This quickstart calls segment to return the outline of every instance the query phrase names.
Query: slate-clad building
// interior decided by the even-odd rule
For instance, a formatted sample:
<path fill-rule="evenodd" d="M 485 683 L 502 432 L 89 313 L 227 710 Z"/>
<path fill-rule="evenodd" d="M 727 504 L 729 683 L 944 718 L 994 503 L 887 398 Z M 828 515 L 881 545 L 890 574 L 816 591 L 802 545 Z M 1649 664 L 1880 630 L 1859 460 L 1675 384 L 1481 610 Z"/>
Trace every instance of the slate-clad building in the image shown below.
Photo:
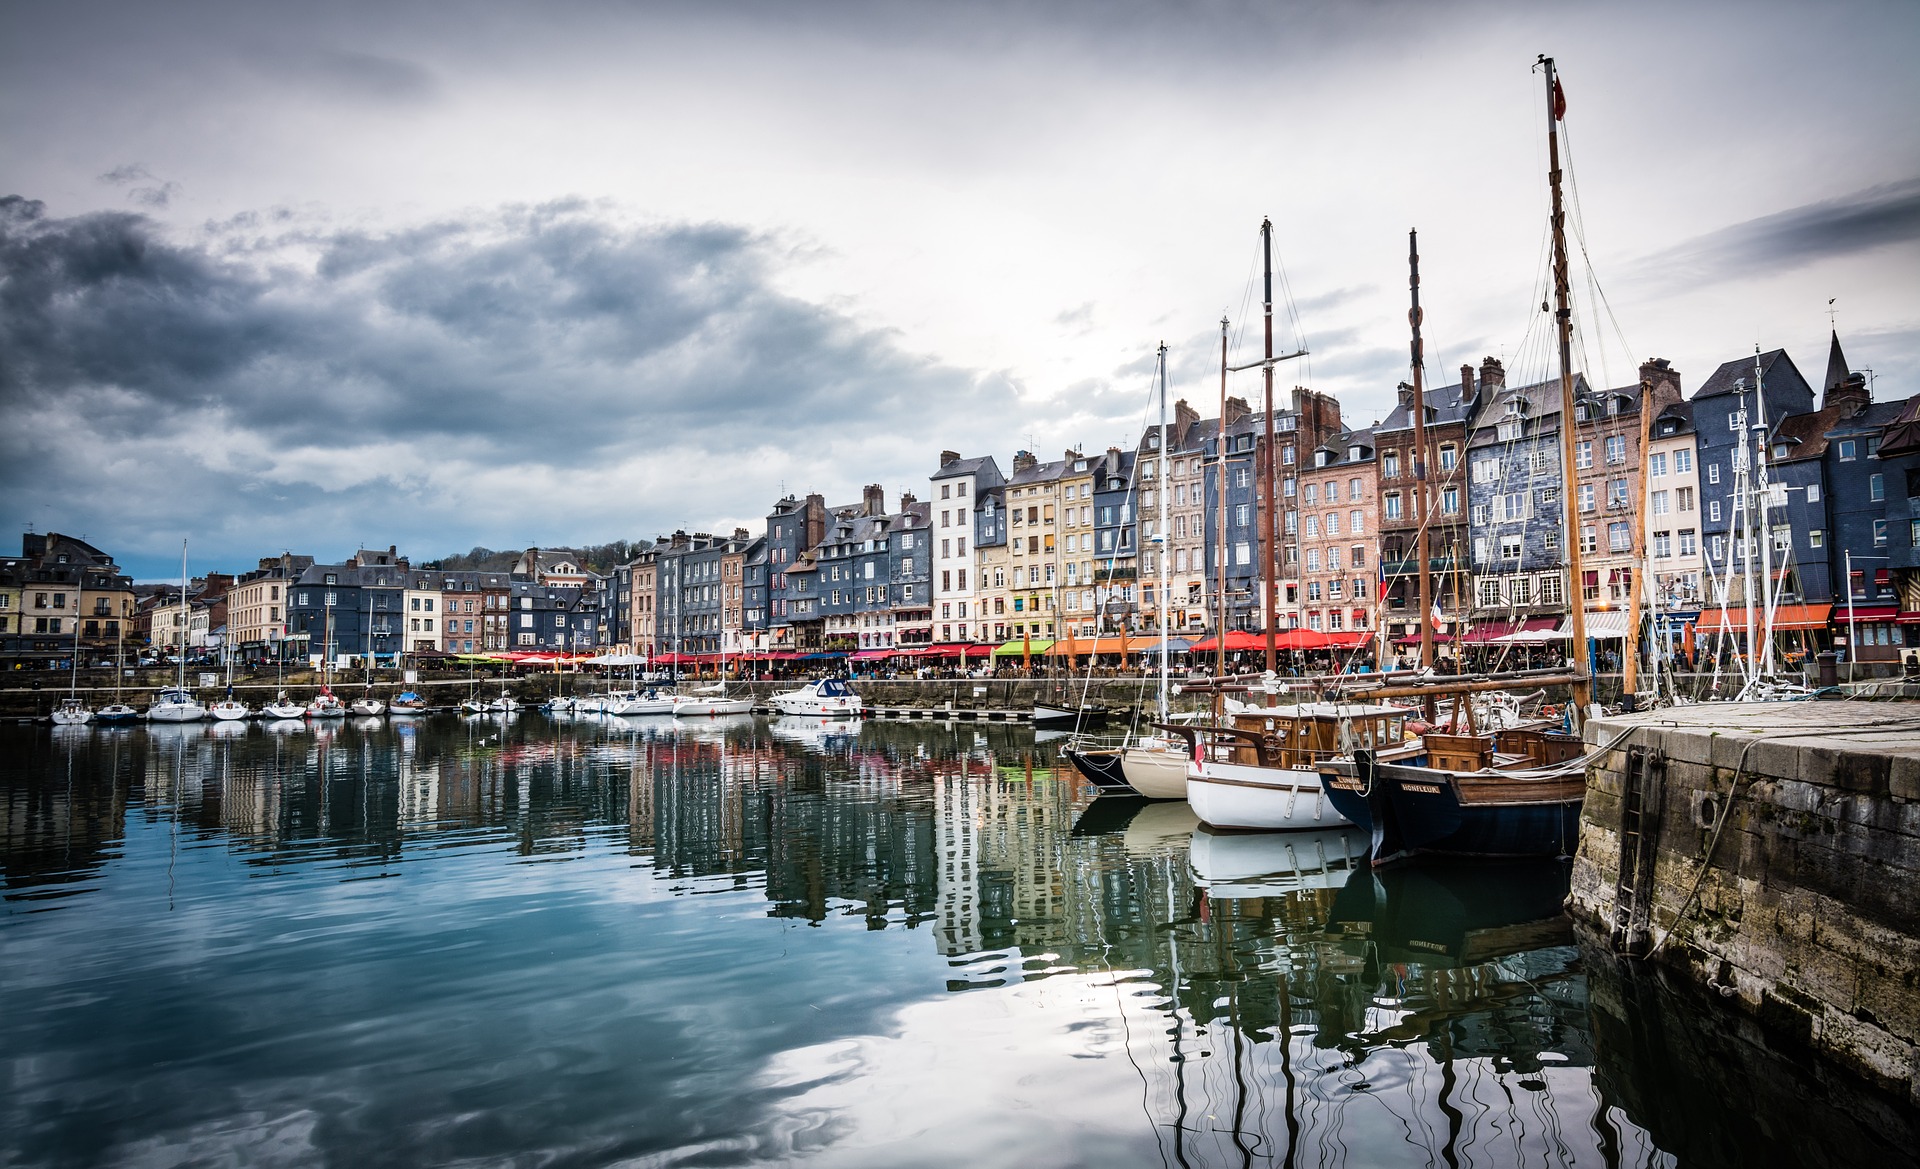
<path fill-rule="evenodd" d="M 1483 386 L 1467 449 L 1473 617 L 1521 621 L 1558 615 L 1569 611 L 1563 535 L 1563 460 L 1561 444 L 1561 383 L 1556 378 L 1524 386 Z M 1405 497 L 1383 483 L 1383 525 L 1405 514 Z M 1591 394 L 1582 376 L 1575 376 L 1575 399 Z"/>

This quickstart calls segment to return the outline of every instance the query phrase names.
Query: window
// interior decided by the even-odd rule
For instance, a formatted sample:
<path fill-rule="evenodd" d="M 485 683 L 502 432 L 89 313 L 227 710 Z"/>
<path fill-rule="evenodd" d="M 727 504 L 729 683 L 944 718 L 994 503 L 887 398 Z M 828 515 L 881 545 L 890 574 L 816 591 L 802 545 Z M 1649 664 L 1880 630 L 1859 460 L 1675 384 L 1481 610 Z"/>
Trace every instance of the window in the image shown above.
<path fill-rule="evenodd" d="M 1910 544 L 1916 547 L 1920 547 L 1920 519 L 1910 521 Z"/>
<path fill-rule="evenodd" d="M 1365 546 L 1360 544 L 1355 544 L 1350 547 L 1350 564 L 1357 569 L 1365 567 Z"/>
<path fill-rule="evenodd" d="M 1305 535 L 1309 538 L 1317 538 L 1319 534 L 1319 526 L 1318 517 L 1314 515 L 1309 515 L 1305 517 Z"/>
<path fill-rule="evenodd" d="M 1664 477 L 1667 473 L 1667 455 L 1663 452 L 1658 452 L 1648 455 L 1648 470 L 1650 477 Z"/>
<path fill-rule="evenodd" d="M 1358 535 L 1363 534 L 1363 523 L 1364 513 L 1359 510 L 1349 511 L 1349 535 Z"/>
<path fill-rule="evenodd" d="M 1706 467 L 1709 484 L 1718 484 L 1720 481 L 1720 470 L 1718 464 L 1710 464 Z"/>
<path fill-rule="evenodd" d="M 1508 603 L 1518 605 L 1532 604 L 1532 580 L 1525 576 L 1516 576 L 1508 579 Z"/>
<path fill-rule="evenodd" d="M 1653 544 L 1652 553 L 1655 558 L 1670 558 L 1672 554 L 1671 549 L 1671 533 L 1666 531 L 1658 531 L 1653 534 Z"/>
<path fill-rule="evenodd" d="M 1719 522 L 1721 518 L 1721 501 L 1717 500 L 1713 500 L 1708 502 L 1708 522 Z"/>
<path fill-rule="evenodd" d="M 1456 468 L 1458 456 L 1456 447 L 1452 443 L 1442 445 L 1439 449 L 1439 462 L 1441 470 L 1450 472 Z"/>
<path fill-rule="evenodd" d="M 1874 519 L 1873 524 L 1873 541 L 1875 546 L 1886 546 L 1888 542 L 1888 521 L 1884 519 Z"/>
<path fill-rule="evenodd" d="M 1592 554 L 1597 552 L 1597 543 L 1596 528 L 1594 524 L 1584 524 L 1581 528 L 1581 549 L 1583 554 Z"/>
<path fill-rule="evenodd" d="M 1592 440 L 1583 440 L 1576 443 L 1575 452 L 1575 463 L 1577 469 L 1590 469 L 1593 464 Z"/>
<path fill-rule="evenodd" d="M 1694 510 L 1694 489 L 1690 487 L 1682 487 L 1677 489 L 1676 494 L 1677 512 L 1690 512 Z"/>
<path fill-rule="evenodd" d="M 1402 518 L 1402 498 L 1399 492 L 1389 492 L 1384 499 L 1384 515 L 1387 520 L 1398 520 Z"/>
<path fill-rule="evenodd" d="M 1549 529 L 1543 535 L 1543 547 L 1546 552 L 1551 553 L 1557 552 L 1559 543 L 1560 534 L 1557 529 Z"/>
<path fill-rule="evenodd" d="M 1518 536 L 1502 536 L 1500 540 L 1500 559 L 1516 560 L 1520 558 L 1522 550 L 1522 539 Z"/>
<path fill-rule="evenodd" d="M 1684 557 L 1689 557 L 1697 554 L 1697 540 L 1696 531 L 1692 529 L 1682 529 L 1679 533 L 1679 554 Z"/>
<path fill-rule="evenodd" d="M 1497 578 L 1482 578 L 1476 581 L 1476 587 L 1478 594 L 1478 606 L 1485 608 L 1497 607 L 1500 603 L 1500 593 L 1499 582 Z"/>
<path fill-rule="evenodd" d="M 1693 464 L 1693 454 L 1691 450 L 1681 449 L 1672 452 L 1674 470 L 1676 474 L 1685 474 L 1691 472 Z"/>
<path fill-rule="evenodd" d="M 1609 481 L 1609 508 L 1626 508 L 1628 501 L 1628 481 L 1623 478 L 1618 478 Z"/>
<path fill-rule="evenodd" d="M 1508 442 L 1516 441 L 1522 437 L 1522 420 L 1510 418 L 1499 422 L 1496 429 L 1496 434 L 1499 441 Z"/>
<path fill-rule="evenodd" d="M 1884 474 L 1876 473 L 1870 476 L 1869 485 L 1869 497 L 1871 501 L 1876 502 L 1884 501 L 1885 494 Z M 1810 488 L 1810 496 L 1814 489 Z"/>
<path fill-rule="evenodd" d="M 1306 567 L 1309 572 L 1318 572 L 1320 569 L 1320 556 L 1318 548 L 1309 548 L 1306 554 Z"/>
<path fill-rule="evenodd" d="M 1453 485 L 1443 488 L 1441 495 L 1441 509 L 1443 514 L 1456 515 L 1459 511 L 1459 489 Z M 1357 533 L 1359 529 L 1358 517 L 1361 513 L 1355 512 L 1353 529 Z"/>
<path fill-rule="evenodd" d="M 1624 463 L 1626 459 L 1626 441 L 1624 435 L 1613 435 L 1607 437 L 1605 441 L 1605 454 L 1606 462 L 1610 465 Z"/>
<path fill-rule="evenodd" d="M 1595 510 L 1595 486 L 1591 483 L 1583 483 L 1578 485 L 1579 511 L 1584 512 L 1591 512 Z"/>
<path fill-rule="evenodd" d="M 1312 504 L 1317 502 L 1317 494 L 1318 488 L 1316 484 L 1310 483 L 1303 486 L 1301 499 L 1304 504 Z"/>
<path fill-rule="evenodd" d="M 1362 479 L 1355 477 L 1348 480 L 1348 501 L 1360 501 L 1364 496 Z"/>
<path fill-rule="evenodd" d="M 1340 516 L 1336 513 L 1328 513 L 1325 520 L 1325 534 L 1330 537 L 1337 537 L 1340 533 Z"/>
<path fill-rule="evenodd" d="M 1496 507 L 1503 522 L 1522 521 L 1528 518 L 1530 497 L 1526 491 L 1496 496 Z"/>
<path fill-rule="evenodd" d="M 1496 458 L 1475 459 L 1471 468 L 1471 477 L 1473 482 L 1482 483 L 1494 483 L 1500 480 L 1500 460 Z"/>
<path fill-rule="evenodd" d="M 1381 471 L 1382 478 L 1397 478 L 1399 473 L 1399 459 L 1397 451 L 1388 451 L 1382 456 Z"/>
<path fill-rule="evenodd" d="M 1665 489 L 1652 492 L 1650 498 L 1652 514 L 1657 515 L 1669 514 L 1670 493 Z"/>
<path fill-rule="evenodd" d="M 1716 535 L 1710 538 L 1710 558 L 1718 562 L 1724 559 L 1726 546 L 1724 537 Z"/>
<path fill-rule="evenodd" d="M 1599 582 L 1597 570 L 1582 571 L 1582 595 L 1584 600 L 1596 600 L 1599 595 Z"/>
<path fill-rule="evenodd" d="M 1857 445 L 1855 440 L 1845 439 L 1839 441 L 1838 446 L 1839 457 L 1840 461 L 1854 461 L 1857 457 Z"/>

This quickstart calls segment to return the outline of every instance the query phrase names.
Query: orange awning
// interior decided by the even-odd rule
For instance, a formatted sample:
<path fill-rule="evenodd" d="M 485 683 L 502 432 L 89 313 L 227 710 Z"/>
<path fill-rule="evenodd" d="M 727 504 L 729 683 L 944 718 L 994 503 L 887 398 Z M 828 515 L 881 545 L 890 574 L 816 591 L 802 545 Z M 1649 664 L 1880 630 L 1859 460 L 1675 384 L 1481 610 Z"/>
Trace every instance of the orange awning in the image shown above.
<path fill-rule="evenodd" d="M 1827 628 L 1833 613 L 1832 604 L 1785 604 L 1775 607 L 1773 625 L 1775 631 L 1823 630 Z M 1721 631 L 1723 624 L 1728 632 L 1744 633 L 1748 613 L 1745 607 L 1723 609 L 1708 609 L 1701 612 L 1695 623 L 1696 630 L 1703 635 Z M 1753 619 L 1756 629 L 1762 626 L 1765 620 L 1764 608 L 1756 604 L 1753 609 Z"/>
<path fill-rule="evenodd" d="M 1089 639 L 1066 639 L 1056 640 L 1047 652 L 1049 656 L 1083 656 L 1091 654 L 1110 654 L 1137 653 L 1157 644 L 1157 639 L 1142 637 L 1136 638 L 1100 637 Z"/>

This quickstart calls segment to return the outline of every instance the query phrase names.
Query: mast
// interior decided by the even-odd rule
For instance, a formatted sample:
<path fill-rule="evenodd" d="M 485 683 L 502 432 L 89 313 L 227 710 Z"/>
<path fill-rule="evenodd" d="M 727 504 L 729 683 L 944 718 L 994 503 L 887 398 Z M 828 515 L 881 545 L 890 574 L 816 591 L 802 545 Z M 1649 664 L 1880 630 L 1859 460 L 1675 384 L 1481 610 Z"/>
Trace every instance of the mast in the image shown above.
<path fill-rule="evenodd" d="M 1750 432 L 1744 381 L 1736 383 L 1740 393 L 1740 408 L 1738 412 L 1738 460 L 1735 471 L 1736 503 L 1741 519 L 1739 552 L 1742 566 L 1745 649 L 1742 672 L 1745 681 L 1751 683 L 1757 675 L 1756 655 L 1757 645 L 1753 606 L 1754 599 L 1752 489 L 1751 453 L 1748 447 Z"/>
<path fill-rule="evenodd" d="M 1629 614 L 1623 657 L 1622 697 L 1627 709 L 1632 709 L 1636 703 L 1638 658 L 1642 612 L 1642 592 L 1651 585 L 1647 579 L 1646 530 L 1651 518 L 1647 505 L 1649 481 L 1646 471 L 1652 419 L 1652 381 L 1644 375 L 1641 380 L 1640 425 L 1640 441 L 1641 483 L 1636 502 L 1638 521 L 1633 527 L 1632 571 L 1634 576 L 1630 592 Z"/>
<path fill-rule="evenodd" d="M 1168 615 L 1170 604 L 1169 590 L 1170 582 L 1168 562 L 1170 529 L 1169 524 L 1169 450 L 1166 411 L 1166 363 L 1167 347 L 1163 341 L 1158 349 L 1159 381 L 1159 422 L 1158 479 L 1160 512 L 1157 528 L 1159 538 L 1158 567 L 1160 652 L 1159 657 L 1159 694 L 1157 710 L 1161 723 L 1168 721 L 1169 653 Z"/>
<path fill-rule="evenodd" d="M 1553 59 L 1542 55 L 1538 63 L 1544 67 L 1550 173 L 1552 257 L 1561 390 L 1560 438 L 1563 482 L 1561 496 L 1562 523 L 1567 552 L 1572 651 L 1572 702 L 1579 712 L 1573 725 L 1577 726 L 1591 699 L 1591 679 L 1584 604 L 1582 560 L 1578 528 L 1573 511 L 1576 480 L 1573 377 L 1571 367 L 1571 311 L 1569 305 L 1569 272 L 1557 128 L 1565 107 Z"/>
<path fill-rule="evenodd" d="M 1276 490 L 1275 462 L 1273 307 L 1271 241 L 1272 230 L 1270 218 L 1262 218 L 1264 334 L 1263 367 L 1264 405 L 1264 486 L 1266 501 L 1262 526 L 1263 549 L 1260 560 L 1265 609 L 1265 670 L 1270 674 L 1276 670 L 1277 599 L 1279 550 L 1276 538 L 1276 514 L 1280 505 Z"/>
<path fill-rule="evenodd" d="M 1218 589 L 1216 635 L 1216 678 L 1225 678 L 1225 641 L 1227 617 L 1226 589 L 1227 585 L 1226 573 L 1228 564 L 1226 530 L 1227 506 L 1227 374 L 1228 317 L 1223 316 L 1221 323 L 1220 407 L 1216 455 L 1217 489 L 1216 559 Z"/>
<path fill-rule="evenodd" d="M 1411 356 L 1414 447 L 1411 467 L 1415 479 L 1412 518 L 1416 524 L 1418 568 L 1418 598 L 1420 625 L 1420 664 L 1423 669 L 1432 667 L 1434 655 L 1432 619 L 1432 586 L 1430 570 L 1430 534 L 1428 522 L 1427 451 L 1423 379 L 1424 356 L 1421 329 L 1423 318 L 1419 297 L 1417 230 L 1409 230 Z"/>
<path fill-rule="evenodd" d="M 180 639 L 177 655 L 177 687 L 184 692 L 185 656 L 190 629 L 190 612 L 187 599 L 187 541 L 183 539 L 182 552 L 181 587 L 181 612 Z"/>
<path fill-rule="evenodd" d="M 1759 535 L 1762 566 L 1763 623 L 1761 629 L 1761 671 L 1765 676 L 1774 674 L 1773 649 L 1773 624 L 1776 594 L 1771 562 L 1770 519 L 1771 502 L 1767 459 L 1769 442 L 1760 351 L 1756 343 L 1754 363 L 1754 382 L 1757 418 L 1753 424 L 1756 478 L 1754 485 L 1759 517 Z M 1849 578 L 1848 594 L 1851 598 L 1851 583 Z M 1849 644 L 1850 662 L 1853 647 Z"/>

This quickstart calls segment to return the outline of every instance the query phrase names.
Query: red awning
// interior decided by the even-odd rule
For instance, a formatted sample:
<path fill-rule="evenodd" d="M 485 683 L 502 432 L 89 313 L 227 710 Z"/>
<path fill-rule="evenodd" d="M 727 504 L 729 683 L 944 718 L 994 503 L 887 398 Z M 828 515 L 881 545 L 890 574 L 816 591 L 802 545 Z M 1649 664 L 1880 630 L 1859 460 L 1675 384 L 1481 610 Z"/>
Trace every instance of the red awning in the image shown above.
<path fill-rule="evenodd" d="M 1775 610 L 1774 627 L 1776 631 L 1801 630 L 1821 630 L 1827 628 L 1834 610 L 1831 604 L 1778 605 Z M 1698 633 L 1707 634 L 1719 632 L 1723 625 L 1728 632 L 1744 633 L 1748 609 L 1742 608 L 1703 610 L 1694 623 Z M 1756 629 L 1764 623 L 1764 610 L 1756 605 L 1752 611 Z"/>
<path fill-rule="evenodd" d="M 1514 620 L 1491 620 L 1477 623 L 1461 637 L 1461 644 L 1486 644 L 1516 631 L 1520 628 L 1521 622 Z"/>
<path fill-rule="evenodd" d="M 1265 644 L 1264 635 L 1241 630 L 1229 630 L 1225 638 L 1225 648 L 1230 652 L 1264 649 Z M 1217 638 L 1209 637 L 1188 647 L 1189 654 L 1199 654 L 1215 652 L 1219 644 Z"/>
<path fill-rule="evenodd" d="M 1420 644 L 1420 638 L 1417 633 L 1392 639 L 1395 646 L 1416 646 Z M 1435 633 L 1432 640 L 1436 644 L 1451 644 L 1453 639 L 1452 635 L 1447 633 Z"/>
<path fill-rule="evenodd" d="M 855 661 L 881 660 L 895 656 L 896 650 L 884 649 L 870 649 L 858 651 L 851 655 L 850 660 Z"/>
<path fill-rule="evenodd" d="M 1920 624 L 1920 611 L 1903 611 L 1898 614 L 1897 621 L 1901 624 Z"/>
<path fill-rule="evenodd" d="M 1844 605 L 1834 606 L 1833 620 L 1834 626 L 1845 626 L 1849 621 L 1858 622 L 1886 622 L 1896 620 L 1899 616 L 1898 605 L 1888 604 L 1862 605 L 1856 603 L 1850 610 Z"/>
<path fill-rule="evenodd" d="M 1371 641 L 1374 635 L 1368 631 L 1351 631 L 1349 632 L 1331 632 L 1326 634 L 1326 648 L 1345 650 L 1357 649 Z"/>

